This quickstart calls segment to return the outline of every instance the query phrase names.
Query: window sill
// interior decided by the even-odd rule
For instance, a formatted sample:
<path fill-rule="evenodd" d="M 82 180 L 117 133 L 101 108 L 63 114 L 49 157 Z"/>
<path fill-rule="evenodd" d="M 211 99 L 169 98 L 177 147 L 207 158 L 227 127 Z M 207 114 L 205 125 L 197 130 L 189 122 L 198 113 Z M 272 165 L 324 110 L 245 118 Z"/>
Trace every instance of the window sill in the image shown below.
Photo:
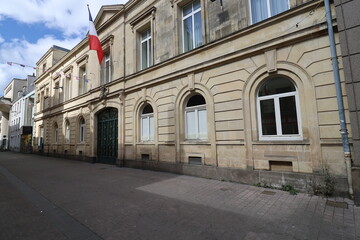
<path fill-rule="evenodd" d="M 135 144 L 140 145 L 153 145 L 156 143 L 153 141 L 140 141 L 142 142 L 138 142 Z"/>
<path fill-rule="evenodd" d="M 193 140 L 184 140 L 186 141 L 179 143 L 182 145 L 211 145 L 211 143 L 207 140 L 199 140 L 195 139 Z"/>
<path fill-rule="evenodd" d="M 290 145 L 310 145 L 310 144 L 309 140 L 303 140 L 305 139 L 299 140 L 277 139 L 279 140 L 263 140 L 253 141 L 252 144 L 255 145 Z"/>

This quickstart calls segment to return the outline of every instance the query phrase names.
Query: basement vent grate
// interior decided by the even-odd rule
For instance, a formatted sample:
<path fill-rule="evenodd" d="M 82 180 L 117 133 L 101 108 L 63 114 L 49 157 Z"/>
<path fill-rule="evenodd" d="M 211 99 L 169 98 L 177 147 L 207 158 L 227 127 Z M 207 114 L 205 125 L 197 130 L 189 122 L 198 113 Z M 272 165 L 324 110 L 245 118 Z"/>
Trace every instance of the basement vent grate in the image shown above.
<path fill-rule="evenodd" d="M 188 159 L 189 164 L 201 165 L 202 163 L 202 159 L 203 158 L 199 157 L 190 156 Z"/>
<path fill-rule="evenodd" d="M 148 154 L 141 154 L 141 157 L 142 161 L 149 161 L 150 159 L 150 155 Z"/>
<path fill-rule="evenodd" d="M 271 191 L 267 190 L 265 190 L 261 192 L 261 194 L 270 195 L 271 195 L 271 196 L 276 194 L 276 192 Z"/>
<path fill-rule="evenodd" d="M 338 208 L 348 209 L 348 204 L 345 202 L 339 202 L 328 200 L 327 199 L 326 205 Z"/>

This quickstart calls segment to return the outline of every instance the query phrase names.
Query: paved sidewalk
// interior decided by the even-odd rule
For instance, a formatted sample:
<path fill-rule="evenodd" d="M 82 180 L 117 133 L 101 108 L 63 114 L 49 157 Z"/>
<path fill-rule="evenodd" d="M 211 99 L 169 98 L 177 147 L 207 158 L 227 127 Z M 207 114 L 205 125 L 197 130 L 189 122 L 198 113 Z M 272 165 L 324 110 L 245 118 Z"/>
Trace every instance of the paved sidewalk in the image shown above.
<path fill-rule="evenodd" d="M 326 199 L 305 194 L 291 195 L 286 192 L 233 183 L 165 173 L 124 168 L 109 165 L 84 163 L 75 161 L 31 155 L 27 155 L 5 152 L 0 152 L 0 239 L 61 239 L 87 240 L 94 239 L 242 239 L 248 240 L 289 239 L 353 239 L 360 240 L 360 207 L 354 206 L 352 200 L 341 198 Z"/>

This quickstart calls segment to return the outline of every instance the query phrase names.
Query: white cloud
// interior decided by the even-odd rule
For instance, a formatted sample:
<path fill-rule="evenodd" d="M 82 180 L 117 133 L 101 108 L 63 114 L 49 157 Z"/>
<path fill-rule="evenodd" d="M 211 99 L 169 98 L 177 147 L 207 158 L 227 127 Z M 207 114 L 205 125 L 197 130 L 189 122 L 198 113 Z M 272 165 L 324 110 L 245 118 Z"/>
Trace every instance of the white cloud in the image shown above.
<path fill-rule="evenodd" d="M 0 50 L 0 96 L 4 95 L 3 94 L 3 90 L 12 79 L 13 78 L 24 78 L 28 75 L 32 75 L 35 71 L 34 69 L 27 67 L 24 68 L 18 65 L 13 64 L 12 66 L 8 66 L 7 62 L 14 62 L 28 65 L 32 66 L 36 66 L 36 63 L 45 53 L 52 45 L 57 45 L 66 48 L 71 49 L 82 40 L 80 37 L 61 40 L 56 39 L 52 36 L 45 36 L 34 43 L 31 43 L 25 40 L 14 39 L 10 42 L 2 42 Z"/>
<path fill-rule="evenodd" d="M 51 46 L 54 45 L 70 49 L 80 42 L 85 36 L 88 29 L 88 16 L 87 5 L 88 3 L 94 20 L 102 5 L 108 5 L 125 3 L 128 0 L 80 0 L 76 1 L 72 0 L 26 0 L 3 1 L 0 10 L 0 22 L 5 18 L 11 18 L 19 22 L 27 24 L 36 23 L 43 24 L 49 28 L 58 29 L 63 35 L 60 40 L 52 36 L 43 36 L 34 43 L 24 40 L 20 35 L 18 39 L 5 40 L 0 34 L 0 96 L 3 96 L 3 90 L 10 81 L 14 78 L 25 78 L 27 74 L 31 75 L 35 70 L 31 68 L 24 68 L 17 65 L 9 66 L 6 62 L 15 62 L 28 65 L 35 66 L 36 63 Z"/>
<path fill-rule="evenodd" d="M 0 10 L 0 20 L 5 17 L 11 18 L 21 22 L 29 24 L 32 23 L 43 23 L 50 28 L 58 29 L 63 32 L 67 36 L 75 35 L 78 36 L 83 35 L 86 33 L 88 25 L 88 16 L 87 5 L 88 3 L 94 20 L 99 10 L 102 5 L 108 5 L 125 3 L 127 0 L 104 0 L 100 1 L 96 0 L 80 0 L 76 1 L 72 0 L 26 0 L 28 1 L 20 0 L 13 0 L 11 1 L 6 1 L 2 2 Z"/>

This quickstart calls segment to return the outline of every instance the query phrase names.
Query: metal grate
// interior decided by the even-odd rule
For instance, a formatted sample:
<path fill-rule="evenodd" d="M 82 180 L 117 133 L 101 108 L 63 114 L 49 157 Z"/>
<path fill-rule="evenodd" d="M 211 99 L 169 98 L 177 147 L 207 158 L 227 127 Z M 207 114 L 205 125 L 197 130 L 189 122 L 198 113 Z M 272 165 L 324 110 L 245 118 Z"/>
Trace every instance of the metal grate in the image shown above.
<path fill-rule="evenodd" d="M 150 155 L 148 154 L 141 154 L 141 157 L 142 161 L 149 161 L 150 159 Z"/>
<path fill-rule="evenodd" d="M 270 195 L 274 195 L 277 193 L 272 191 L 266 190 L 265 190 L 261 192 L 261 194 Z"/>
<path fill-rule="evenodd" d="M 202 158 L 200 157 L 189 156 L 188 160 L 189 164 L 201 165 L 202 163 Z"/>
<path fill-rule="evenodd" d="M 345 202 L 339 202 L 328 200 L 327 199 L 326 205 L 338 208 L 348 209 L 348 204 Z"/>

